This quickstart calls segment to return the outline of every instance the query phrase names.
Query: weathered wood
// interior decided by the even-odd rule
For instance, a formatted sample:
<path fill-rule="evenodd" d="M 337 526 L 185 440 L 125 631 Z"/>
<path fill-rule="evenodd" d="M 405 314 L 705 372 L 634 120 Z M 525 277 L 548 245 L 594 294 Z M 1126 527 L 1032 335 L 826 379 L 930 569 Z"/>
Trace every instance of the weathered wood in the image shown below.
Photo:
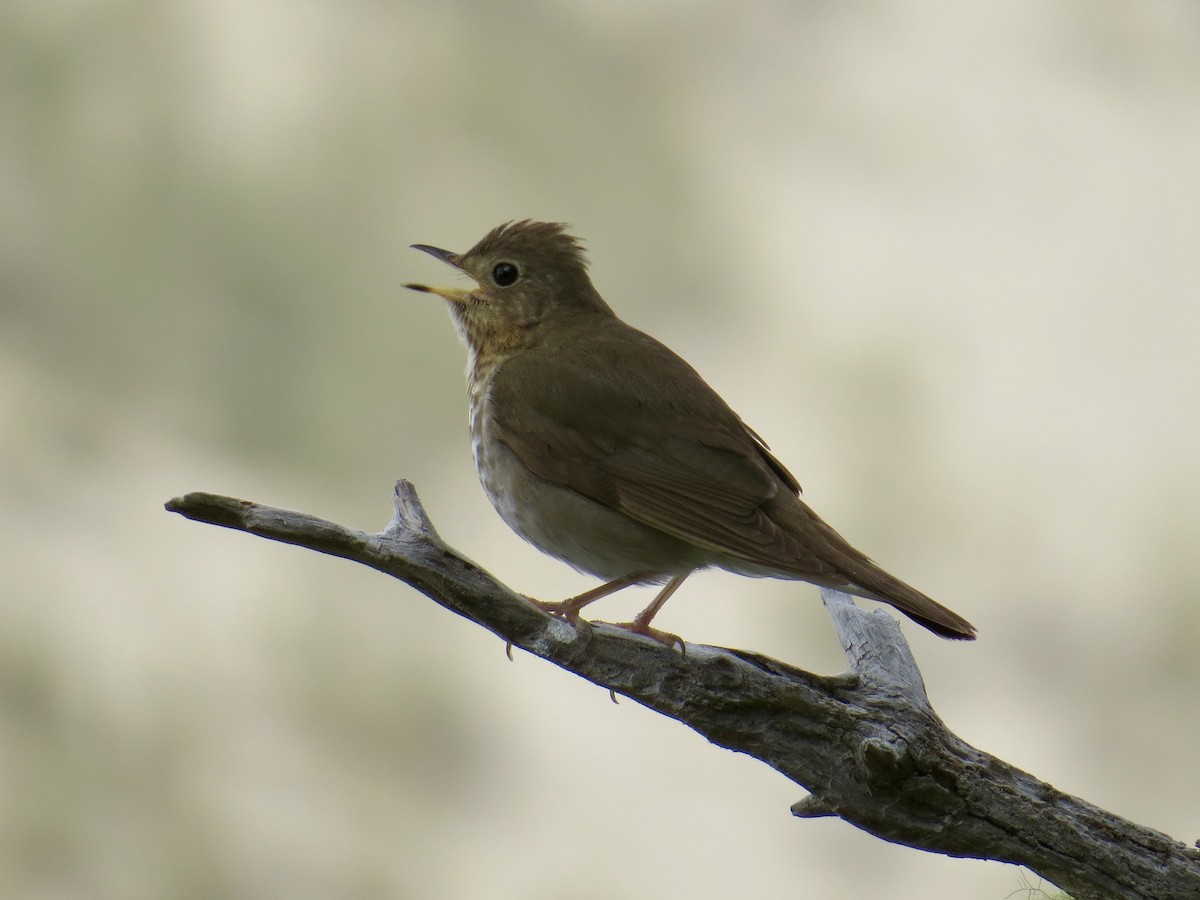
<path fill-rule="evenodd" d="M 822 592 L 851 664 L 849 672 L 835 676 L 815 675 L 758 654 L 687 643 L 685 653 L 613 626 L 598 623 L 577 628 L 538 609 L 442 542 L 408 482 L 396 484 L 393 521 L 379 534 L 353 530 L 315 517 L 212 494 L 194 493 L 169 501 L 167 509 L 187 517 L 360 562 L 408 583 L 444 607 L 492 631 L 503 640 L 685 724 L 717 744 L 764 761 L 811 793 L 791 808 L 797 817 L 836 816 L 886 840 L 947 855 L 997 860 L 1025 866 L 1080 900 L 1127 897 L 1142 900 L 1197 900 L 1200 896 L 1200 850 L 1104 811 L 963 742 L 947 729 L 929 704 L 919 669 L 896 621 L 883 611 L 863 612 L 846 594 Z"/>

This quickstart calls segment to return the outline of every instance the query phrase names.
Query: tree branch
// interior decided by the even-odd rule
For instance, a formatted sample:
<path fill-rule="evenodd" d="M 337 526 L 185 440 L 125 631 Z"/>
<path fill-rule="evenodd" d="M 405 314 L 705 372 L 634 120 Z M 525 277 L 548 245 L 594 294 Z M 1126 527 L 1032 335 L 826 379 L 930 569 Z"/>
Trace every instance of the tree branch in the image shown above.
<path fill-rule="evenodd" d="M 1080 900 L 1109 897 L 1192 900 L 1200 896 L 1200 850 L 1100 809 L 963 742 L 949 731 L 930 706 L 919 670 L 896 621 L 882 611 L 864 612 L 847 595 L 827 590 L 822 593 L 850 661 L 850 672 L 835 676 L 814 675 L 758 654 L 689 643 L 685 653 L 601 622 L 577 628 L 538 609 L 443 543 L 428 519 L 411 484 L 402 480 L 395 485 L 395 515 L 382 533 L 363 533 L 308 515 L 211 494 L 193 493 L 167 502 L 166 509 L 195 520 L 247 532 L 362 563 L 404 581 L 448 609 L 484 627 L 510 643 L 691 727 L 714 743 L 762 760 L 811 793 L 791 808 L 797 817 L 837 816 L 886 840 L 946 855 L 996 860 L 1025 866 Z"/>

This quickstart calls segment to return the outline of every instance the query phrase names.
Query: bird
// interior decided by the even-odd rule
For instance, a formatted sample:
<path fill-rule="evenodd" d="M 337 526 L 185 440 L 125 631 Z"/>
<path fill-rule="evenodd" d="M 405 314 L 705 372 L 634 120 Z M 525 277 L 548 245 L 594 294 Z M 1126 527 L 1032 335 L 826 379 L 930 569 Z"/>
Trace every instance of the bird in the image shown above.
<path fill-rule="evenodd" d="M 622 627 L 670 645 L 684 641 L 651 625 L 660 609 L 694 571 L 717 568 L 748 576 L 804 581 L 888 604 L 942 638 L 970 640 L 977 634 L 971 622 L 880 568 L 827 524 L 801 498 L 801 485 L 765 443 L 686 361 L 656 339 L 621 320 L 593 285 L 583 244 L 563 224 L 526 219 L 500 224 L 462 254 L 425 244 L 412 244 L 471 278 L 470 287 L 404 286 L 443 298 L 466 349 L 470 438 L 482 488 L 499 515 L 517 534 L 543 552 L 604 583 L 561 602 L 534 601 L 540 608 L 578 625 L 586 605 L 632 585 L 663 585 L 650 604 Z"/>

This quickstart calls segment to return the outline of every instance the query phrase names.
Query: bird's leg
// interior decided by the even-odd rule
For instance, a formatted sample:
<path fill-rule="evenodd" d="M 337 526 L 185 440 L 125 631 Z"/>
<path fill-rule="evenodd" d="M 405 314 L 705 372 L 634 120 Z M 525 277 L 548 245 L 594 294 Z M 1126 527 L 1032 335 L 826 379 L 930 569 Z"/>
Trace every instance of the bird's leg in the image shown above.
<path fill-rule="evenodd" d="M 652 628 L 650 624 L 654 617 L 665 603 L 678 589 L 692 572 L 690 570 L 671 578 L 651 603 L 630 622 L 614 624 L 632 632 L 645 635 L 670 647 L 677 645 L 686 654 L 686 644 L 678 635 Z"/>
<path fill-rule="evenodd" d="M 546 602 L 527 597 L 533 604 L 544 611 L 573 623 L 581 620 L 580 611 L 587 605 L 611 594 L 654 577 L 653 572 L 638 572 L 608 582 L 575 596 L 559 602 Z"/>

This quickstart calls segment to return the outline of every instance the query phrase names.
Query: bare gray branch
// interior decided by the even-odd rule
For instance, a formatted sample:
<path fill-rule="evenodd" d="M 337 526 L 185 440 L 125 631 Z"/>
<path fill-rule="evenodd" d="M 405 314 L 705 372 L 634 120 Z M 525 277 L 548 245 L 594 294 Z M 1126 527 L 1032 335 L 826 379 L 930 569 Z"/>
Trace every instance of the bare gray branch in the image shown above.
<path fill-rule="evenodd" d="M 851 664 L 849 674 L 820 676 L 753 653 L 687 643 L 685 653 L 603 623 L 576 628 L 534 606 L 441 542 L 410 483 L 401 480 L 395 487 L 395 515 L 385 531 L 368 534 L 308 515 L 210 494 L 194 493 L 169 501 L 167 509 L 187 517 L 356 561 L 404 581 L 442 605 L 529 652 L 685 724 L 715 743 L 766 762 L 811 793 L 791 808 L 796 817 L 837 816 L 888 841 L 949 855 L 1022 864 L 1081 900 L 1128 897 L 1143 900 L 1197 900 L 1200 896 L 1200 850 L 1097 808 L 964 743 L 947 729 L 929 704 L 919 670 L 895 620 L 882 611 L 864 612 L 845 594 L 825 590 L 824 597 Z"/>

